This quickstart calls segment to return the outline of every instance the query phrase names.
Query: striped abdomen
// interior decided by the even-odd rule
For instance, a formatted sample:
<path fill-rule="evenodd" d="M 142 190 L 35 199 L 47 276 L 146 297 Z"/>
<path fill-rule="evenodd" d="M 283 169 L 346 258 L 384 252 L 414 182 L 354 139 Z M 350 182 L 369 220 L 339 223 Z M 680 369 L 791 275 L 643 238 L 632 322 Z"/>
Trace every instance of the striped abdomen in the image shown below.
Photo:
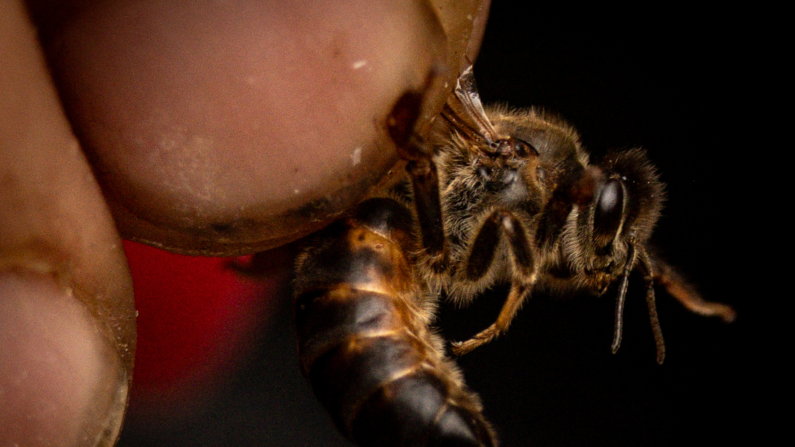
<path fill-rule="evenodd" d="M 298 260 L 295 299 L 297 327 L 302 371 L 310 381 L 316 395 L 331 415 L 338 428 L 350 439 L 362 446 L 494 446 L 495 442 L 476 396 L 465 388 L 455 367 L 444 357 L 441 340 L 429 331 L 430 307 L 423 307 L 421 291 L 415 281 L 414 265 L 407 254 L 414 250 L 411 213 L 397 202 L 387 199 L 372 199 L 359 206 L 353 216 L 339 221 L 322 232 L 317 241 Z"/>

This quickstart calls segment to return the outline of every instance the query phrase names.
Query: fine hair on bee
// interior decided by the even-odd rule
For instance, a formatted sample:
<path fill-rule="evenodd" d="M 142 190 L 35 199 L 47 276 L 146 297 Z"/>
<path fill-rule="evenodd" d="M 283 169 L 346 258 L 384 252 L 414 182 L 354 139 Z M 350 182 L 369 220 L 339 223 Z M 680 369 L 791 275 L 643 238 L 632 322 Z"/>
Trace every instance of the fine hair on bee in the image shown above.
<path fill-rule="evenodd" d="M 624 304 L 631 272 L 638 270 L 646 284 L 646 301 L 660 364 L 664 360 L 665 348 L 655 306 L 655 286 L 661 286 L 690 311 L 731 321 L 735 314 L 729 306 L 706 301 L 669 265 L 647 246 L 664 201 L 664 188 L 643 149 L 608 152 L 600 163 L 592 164 L 576 130 L 558 117 L 538 109 L 483 108 L 470 67 L 463 72 L 445 106 L 435 132 L 427 141 L 413 133 L 424 91 L 408 92 L 395 105 L 386 126 L 407 169 L 405 179 L 359 204 L 344 217 L 309 238 L 295 265 L 294 300 L 301 369 L 342 434 L 361 446 L 496 446 L 497 440 L 476 394 L 467 388 L 457 367 L 445 352 L 446 343 L 434 328 L 434 313 L 441 297 L 465 304 L 499 282 L 511 287 L 495 322 L 468 340 L 450 343 L 453 355 L 465 354 L 505 332 L 525 300 L 533 293 L 569 294 L 584 291 L 600 296 L 617 284 L 612 352 L 617 352 L 621 342 Z"/>

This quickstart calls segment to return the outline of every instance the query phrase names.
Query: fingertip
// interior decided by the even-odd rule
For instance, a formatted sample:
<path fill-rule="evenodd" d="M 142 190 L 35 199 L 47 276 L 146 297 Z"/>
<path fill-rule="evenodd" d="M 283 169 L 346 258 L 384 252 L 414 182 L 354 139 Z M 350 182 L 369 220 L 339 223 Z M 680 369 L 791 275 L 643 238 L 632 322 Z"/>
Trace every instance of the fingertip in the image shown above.
<path fill-rule="evenodd" d="M 0 43 L 4 58 L 0 68 L 0 90 L 4 103 L 0 110 L 0 209 L 0 445 L 113 445 L 124 410 L 135 345 L 135 313 L 130 278 L 117 233 L 90 168 L 63 113 L 38 44 L 36 31 L 27 16 L 23 2 L 0 2 Z"/>
<path fill-rule="evenodd" d="M 266 250 L 297 239 L 319 229 L 359 201 L 391 171 L 398 157 L 382 125 L 395 101 L 408 90 L 416 90 L 439 65 L 447 67 L 427 93 L 420 125 L 428 127 L 455 83 L 462 59 L 474 59 L 482 34 L 487 9 L 481 0 L 461 2 L 438 1 L 272 2 L 175 3 L 157 0 L 142 2 L 88 2 L 83 7 L 66 11 L 54 20 L 49 3 L 33 9 L 64 106 L 95 167 L 122 236 L 183 254 L 236 255 Z"/>
<path fill-rule="evenodd" d="M 0 273 L 0 445 L 112 446 L 118 434 L 125 408 L 128 385 L 128 374 L 118 355 L 83 304 L 72 296 L 70 290 L 58 285 L 52 277 L 38 273 L 17 271 Z"/>

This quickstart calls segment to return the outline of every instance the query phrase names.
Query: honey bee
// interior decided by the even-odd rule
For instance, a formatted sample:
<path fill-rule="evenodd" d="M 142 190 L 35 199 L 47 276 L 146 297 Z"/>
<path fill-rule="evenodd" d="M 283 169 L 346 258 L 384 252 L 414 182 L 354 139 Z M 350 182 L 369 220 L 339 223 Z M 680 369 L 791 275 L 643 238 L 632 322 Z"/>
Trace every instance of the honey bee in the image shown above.
<path fill-rule="evenodd" d="M 691 311 L 729 321 L 736 315 L 730 306 L 706 301 L 647 245 L 664 200 L 664 188 L 643 149 L 609 152 L 599 164 L 592 165 L 576 131 L 561 119 L 539 109 L 515 110 L 503 106 L 483 108 L 470 66 L 463 72 L 442 113 L 437 131 L 427 142 L 413 132 L 422 92 L 409 93 L 396 103 L 387 126 L 406 165 L 406 180 L 363 202 L 349 214 L 312 237 L 296 262 L 295 309 L 302 372 L 342 433 L 359 446 L 459 445 L 464 446 L 496 446 L 498 438 L 484 416 L 478 396 L 467 388 L 453 360 L 445 354 L 445 342 L 434 328 L 434 313 L 441 298 L 465 304 L 496 283 L 509 283 L 510 291 L 495 322 L 468 340 L 451 343 L 452 354 L 461 356 L 505 333 L 525 300 L 538 291 L 562 294 L 586 291 L 599 296 L 618 283 L 612 349 L 616 353 L 621 342 L 624 303 L 631 272 L 638 270 L 645 280 L 647 306 L 657 350 L 657 363 L 663 363 L 665 347 L 655 304 L 655 285 L 659 285 Z"/>

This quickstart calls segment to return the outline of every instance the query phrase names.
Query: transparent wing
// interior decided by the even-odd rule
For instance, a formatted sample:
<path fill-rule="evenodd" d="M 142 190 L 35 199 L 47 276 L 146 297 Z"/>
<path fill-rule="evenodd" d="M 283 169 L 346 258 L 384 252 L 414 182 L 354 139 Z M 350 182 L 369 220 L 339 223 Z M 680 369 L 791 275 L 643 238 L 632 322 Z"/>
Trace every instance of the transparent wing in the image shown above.
<path fill-rule="evenodd" d="M 445 105 L 442 115 L 454 128 L 464 134 L 467 138 L 484 143 L 488 145 L 498 140 L 499 138 L 483 107 L 475 82 L 472 66 L 470 65 L 459 76 L 456 87 Z"/>

